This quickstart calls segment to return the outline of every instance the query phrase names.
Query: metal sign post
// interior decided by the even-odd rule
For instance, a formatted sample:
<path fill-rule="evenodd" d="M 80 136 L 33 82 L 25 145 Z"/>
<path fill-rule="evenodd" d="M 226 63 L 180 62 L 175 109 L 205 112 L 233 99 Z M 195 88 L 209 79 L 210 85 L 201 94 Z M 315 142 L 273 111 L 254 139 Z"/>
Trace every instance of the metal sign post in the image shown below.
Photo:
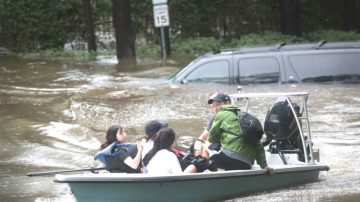
<path fill-rule="evenodd" d="M 163 58 L 164 62 L 167 58 L 167 55 L 165 38 L 164 27 L 168 26 L 170 25 L 168 9 L 167 0 L 152 0 L 153 5 L 154 21 L 155 27 L 160 27 L 161 35 L 162 50 L 163 56 Z"/>

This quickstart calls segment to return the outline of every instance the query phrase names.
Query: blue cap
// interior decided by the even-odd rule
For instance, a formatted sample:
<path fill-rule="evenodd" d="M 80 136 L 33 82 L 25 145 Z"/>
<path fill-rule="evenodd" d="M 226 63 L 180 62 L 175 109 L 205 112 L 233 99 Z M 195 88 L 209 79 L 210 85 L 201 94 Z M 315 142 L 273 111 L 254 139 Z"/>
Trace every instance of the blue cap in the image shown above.
<path fill-rule="evenodd" d="M 212 104 L 214 102 L 219 102 L 217 103 L 226 102 L 231 102 L 231 98 L 226 94 L 222 93 L 218 93 L 215 97 L 211 98 L 208 100 L 208 104 Z"/>

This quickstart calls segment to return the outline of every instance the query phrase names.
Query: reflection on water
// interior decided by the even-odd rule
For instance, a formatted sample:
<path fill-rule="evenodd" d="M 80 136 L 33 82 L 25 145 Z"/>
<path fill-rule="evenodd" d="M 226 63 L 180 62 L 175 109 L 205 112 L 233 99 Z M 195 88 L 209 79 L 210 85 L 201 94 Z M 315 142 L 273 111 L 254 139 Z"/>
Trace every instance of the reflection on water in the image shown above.
<path fill-rule="evenodd" d="M 64 169 L 86 168 L 94 165 L 93 158 L 103 140 L 106 128 L 117 122 L 127 128 L 129 141 L 134 141 L 142 136 L 144 123 L 152 119 L 168 120 L 179 136 L 185 135 L 198 136 L 212 114 L 206 103 L 209 93 L 220 89 L 232 93 L 236 91 L 236 86 L 213 84 L 183 85 L 168 83 L 165 79 L 179 69 L 175 67 L 162 67 L 156 64 L 137 68 L 133 71 L 129 69 L 122 70 L 115 64 L 98 63 L 80 64 L 71 62 L 45 61 L 33 61 L 0 57 L 0 142 L 2 146 L 0 156 L 0 201 L 72 201 L 72 197 L 66 185 L 52 183 L 53 177 L 26 177 L 26 173 Z M 264 92 L 309 91 L 309 113 L 315 146 L 320 149 L 321 162 L 330 166 L 330 172 L 322 174 L 320 182 L 263 192 L 239 197 L 232 201 L 351 201 L 360 197 L 360 162 L 356 159 L 360 158 L 360 93 L 356 84 L 306 84 L 302 85 L 271 85 L 243 86 L 243 92 Z M 268 100 L 259 100 L 252 103 L 254 111 L 263 122 L 269 104 Z M 179 64 L 173 66 L 183 66 Z"/>

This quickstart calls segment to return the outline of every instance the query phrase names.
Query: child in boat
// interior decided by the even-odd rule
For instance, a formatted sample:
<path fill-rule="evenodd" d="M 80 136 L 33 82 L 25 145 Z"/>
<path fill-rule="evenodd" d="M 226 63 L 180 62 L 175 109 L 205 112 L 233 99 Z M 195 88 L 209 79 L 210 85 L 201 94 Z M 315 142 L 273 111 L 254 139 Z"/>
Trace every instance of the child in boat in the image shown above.
<path fill-rule="evenodd" d="M 164 128 L 159 131 L 154 140 L 154 144 L 152 149 L 146 154 L 143 160 L 144 167 L 143 170 L 144 173 L 161 175 L 168 174 L 176 174 L 184 172 L 185 173 L 192 173 L 196 172 L 196 167 L 192 164 L 187 167 L 183 172 L 181 166 L 177 157 L 174 151 L 175 147 L 175 132 L 170 128 Z"/>
<path fill-rule="evenodd" d="M 145 128 L 145 141 L 142 153 L 142 158 L 153 148 L 154 140 L 159 130 L 163 128 L 167 128 L 168 127 L 168 123 L 166 122 L 161 122 L 157 120 L 153 120 L 146 123 Z"/>
<path fill-rule="evenodd" d="M 119 125 L 114 125 L 109 127 L 106 134 L 106 142 L 100 148 L 104 149 L 97 154 L 96 153 L 95 160 L 98 159 L 106 165 L 106 169 L 111 172 L 120 172 L 133 173 L 137 173 L 141 172 L 140 168 L 141 166 L 140 161 L 141 163 L 141 154 L 143 149 L 143 145 L 138 141 L 136 145 L 134 144 L 130 144 L 126 143 L 126 139 L 127 135 L 125 129 Z"/>

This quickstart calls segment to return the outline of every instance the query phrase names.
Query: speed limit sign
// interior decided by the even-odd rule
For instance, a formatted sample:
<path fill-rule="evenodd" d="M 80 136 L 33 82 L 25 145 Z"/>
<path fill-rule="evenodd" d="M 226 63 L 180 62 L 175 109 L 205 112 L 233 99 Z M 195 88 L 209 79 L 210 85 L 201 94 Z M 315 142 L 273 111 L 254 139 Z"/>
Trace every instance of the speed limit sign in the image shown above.
<path fill-rule="evenodd" d="M 162 27 L 169 26 L 170 22 L 169 22 L 168 5 L 166 4 L 161 4 L 159 5 L 155 5 L 153 6 L 154 20 L 155 27 Z"/>

